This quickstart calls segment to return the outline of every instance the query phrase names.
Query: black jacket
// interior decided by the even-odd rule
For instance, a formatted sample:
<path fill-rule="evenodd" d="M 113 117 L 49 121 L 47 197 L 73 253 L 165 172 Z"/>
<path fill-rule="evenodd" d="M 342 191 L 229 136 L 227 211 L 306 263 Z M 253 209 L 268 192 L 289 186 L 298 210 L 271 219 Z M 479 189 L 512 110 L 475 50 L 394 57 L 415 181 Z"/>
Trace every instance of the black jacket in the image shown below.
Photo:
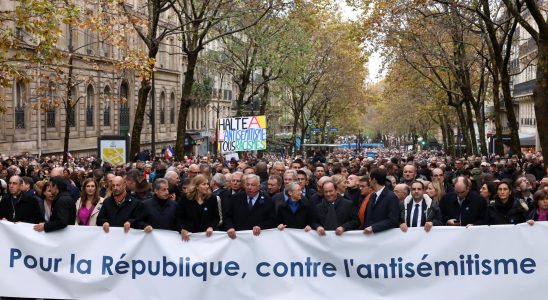
<path fill-rule="evenodd" d="M 315 227 L 316 219 L 316 210 L 315 206 L 310 203 L 307 199 L 302 199 L 299 201 L 299 205 L 295 213 L 291 210 L 290 205 L 285 201 L 279 204 L 277 208 L 276 223 L 279 224 L 283 224 L 287 226 L 287 228 L 304 229 L 307 225 L 313 228 Z"/>
<path fill-rule="evenodd" d="M 218 207 L 217 197 L 213 195 L 204 201 L 201 205 L 195 200 L 188 199 L 185 194 L 179 202 L 178 202 L 176 214 L 177 230 L 180 231 L 184 229 L 190 232 L 205 232 L 210 227 L 216 229 L 220 219 Z"/>
<path fill-rule="evenodd" d="M 526 220 L 531 220 L 538 221 L 539 215 L 537 209 L 539 208 L 535 206 L 531 208 L 528 213 L 527 216 Z"/>
<path fill-rule="evenodd" d="M 63 191 L 58 194 L 55 198 L 52 203 L 51 214 L 49 221 L 44 223 L 44 231 L 49 232 L 62 229 L 69 225 L 73 225 L 76 217 L 76 207 L 74 201 L 72 197 L 68 191 Z"/>
<path fill-rule="evenodd" d="M 138 200 L 136 200 L 128 194 L 127 194 L 121 205 L 116 204 L 114 197 L 113 195 L 105 200 L 97 218 L 97 225 L 101 226 L 107 221 L 111 227 L 122 227 L 126 221 L 133 223 L 136 217 L 136 210 L 141 203 L 143 203 Z"/>
<path fill-rule="evenodd" d="M 517 224 L 525 222 L 528 208 L 526 210 L 527 204 L 523 200 L 517 199 L 511 199 L 505 203 L 502 203 L 498 198 L 489 204 L 486 211 L 485 218 L 485 224 L 488 225 L 513 224 Z"/>
<path fill-rule="evenodd" d="M 348 187 L 344 194 L 344 198 L 348 199 L 349 200 L 358 208 L 359 208 L 362 199 L 361 192 L 359 188 L 356 188 L 350 189 Z"/>
<path fill-rule="evenodd" d="M 176 230 L 176 220 L 175 216 L 177 205 L 175 201 L 169 199 L 167 200 L 160 200 L 154 195 L 152 198 L 144 201 L 137 207 L 135 220 L 131 224 L 131 228 L 142 229 L 149 225 L 155 229 Z"/>
<path fill-rule="evenodd" d="M 317 205 L 321 203 L 322 203 L 323 199 L 323 196 L 318 193 L 314 194 L 310 199 L 310 200 L 313 205 Z"/>
<path fill-rule="evenodd" d="M 28 193 L 22 193 L 19 197 L 15 198 L 9 193 L 4 195 L 4 196 L 0 202 L 0 219 L 4 218 L 12 222 L 23 222 L 36 224 L 44 221 L 44 215 L 43 215 L 37 198 L 32 195 Z M 15 209 L 15 215 L 14 212 L 14 207 Z"/>
<path fill-rule="evenodd" d="M 446 224 L 449 219 L 456 219 L 458 223 L 459 221 L 461 226 L 465 226 L 469 224 L 482 225 L 484 222 L 486 207 L 486 201 L 478 194 L 470 190 L 460 207 L 459 205 L 456 192 L 450 193 L 445 195 L 441 200 L 439 205 L 441 210 L 444 224 Z"/>
<path fill-rule="evenodd" d="M 374 202 L 371 194 L 366 210 L 364 220 L 364 227 L 372 226 L 373 233 L 379 232 L 393 228 L 397 228 L 399 226 L 400 212 L 400 203 L 398 199 L 392 191 L 390 191 L 386 186 Z"/>
<path fill-rule="evenodd" d="M 226 229 L 234 228 L 236 230 L 252 230 L 254 226 L 258 226 L 262 229 L 268 229 L 273 228 L 278 224 L 275 224 L 275 216 L 274 201 L 265 194 L 260 191 L 254 206 L 250 210 L 248 206 L 247 197 L 247 193 L 239 193 L 232 196 L 225 213 L 223 216 L 223 221 Z"/>
<path fill-rule="evenodd" d="M 321 203 L 316 206 L 317 214 L 317 218 L 318 224 L 314 228 L 318 226 L 325 226 L 328 209 L 328 205 L 334 205 L 335 210 L 337 217 L 338 226 L 342 226 L 345 230 L 345 231 L 357 229 L 360 223 L 359 220 L 356 207 L 348 200 L 338 196 L 334 203 L 335 204 L 330 204 L 324 199 Z"/>

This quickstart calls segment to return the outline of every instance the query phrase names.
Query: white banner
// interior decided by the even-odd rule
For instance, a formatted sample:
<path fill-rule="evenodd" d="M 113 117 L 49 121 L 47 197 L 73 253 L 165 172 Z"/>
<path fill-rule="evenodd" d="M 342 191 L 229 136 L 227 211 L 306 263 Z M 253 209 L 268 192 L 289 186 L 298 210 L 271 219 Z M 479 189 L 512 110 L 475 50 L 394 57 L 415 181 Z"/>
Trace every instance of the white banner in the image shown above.
<path fill-rule="evenodd" d="M 149 234 L 133 229 L 126 235 L 120 228 L 112 228 L 110 233 L 104 234 L 101 228 L 72 226 L 62 231 L 50 233 L 36 233 L 30 224 L 0 222 L 0 295 L 14 297 L 97 299 L 314 299 L 513 299 L 545 299 L 544 281 L 548 276 L 548 224 L 460 228 L 434 227 L 429 234 L 420 229 L 410 229 L 406 234 L 397 229 L 367 237 L 360 231 L 346 233 L 338 237 L 331 231 L 324 237 L 298 230 L 269 230 L 256 237 L 249 232 L 239 232 L 236 240 L 230 240 L 225 233 L 218 232 L 208 239 L 202 234 L 192 234 L 190 242 L 183 242 L 177 233 L 157 230 Z"/>

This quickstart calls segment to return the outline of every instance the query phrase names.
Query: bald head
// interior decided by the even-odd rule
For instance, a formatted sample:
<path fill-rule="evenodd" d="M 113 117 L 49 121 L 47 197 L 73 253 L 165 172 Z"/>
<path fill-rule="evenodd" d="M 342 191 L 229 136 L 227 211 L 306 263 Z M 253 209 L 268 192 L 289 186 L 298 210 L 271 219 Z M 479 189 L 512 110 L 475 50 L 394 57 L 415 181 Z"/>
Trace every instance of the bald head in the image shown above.
<path fill-rule="evenodd" d="M 112 192 L 114 196 L 118 196 L 124 193 L 126 189 L 125 181 L 124 181 L 123 177 L 119 176 L 115 176 L 112 180 Z"/>
<path fill-rule="evenodd" d="M 394 188 L 394 193 L 400 201 L 403 201 L 409 194 L 409 187 L 407 184 L 399 183 L 401 184 L 397 184 Z"/>
<path fill-rule="evenodd" d="M 64 168 L 62 167 L 55 167 L 57 168 L 53 168 L 50 173 L 50 177 L 64 176 L 63 175 Z"/>

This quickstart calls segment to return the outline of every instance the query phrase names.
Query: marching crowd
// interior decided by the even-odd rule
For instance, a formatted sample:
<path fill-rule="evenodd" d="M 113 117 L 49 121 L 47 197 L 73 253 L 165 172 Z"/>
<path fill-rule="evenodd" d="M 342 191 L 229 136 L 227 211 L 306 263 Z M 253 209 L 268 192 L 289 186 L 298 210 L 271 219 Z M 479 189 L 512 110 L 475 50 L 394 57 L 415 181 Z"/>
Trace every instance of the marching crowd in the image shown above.
<path fill-rule="evenodd" d="M 365 235 L 396 228 L 407 231 L 409 227 L 422 227 L 428 232 L 434 226 L 461 226 L 533 223 L 548 220 L 548 177 L 541 153 L 527 154 L 522 157 L 470 157 L 454 158 L 434 151 L 404 152 L 392 149 L 379 149 L 373 158 L 349 151 L 332 153 L 326 156 L 318 152 L 305 159 L 297 157 L 289 159 L 273 154 L 266 154 L 260 159 L 250 155 L 243 159 L 226 162 L 208 157 L 186 158 L 177 162 L 166 160 L 140 161 L 122 166 L 113 166 L 107 163 L 101 164 L 94 157 L 80 158 L 63 167 L 58 157 L 33 158 L 28 155 L 13 157 L 0 156 L 0 220 L 33 223 L 36 231 L 50 232 L 64 228 L 68 225 L 99 226 L 108 234 L 110 227 L 123 227 L 125 231 L 138 229 L 148 233 L 157 229 L 178 231 L 183 241 L 190 241 L 192 233 L 203 232 L 209 237 L 215 231 L 225 231 L 230 238 L 236 238 L 239 230 L 252 230 L 254 235 L 260 235 L 261 230 L 293 228 L 325 235 L 325 231 L 334 231 L 338 236 L 349 230 L 362 230 Z"/>

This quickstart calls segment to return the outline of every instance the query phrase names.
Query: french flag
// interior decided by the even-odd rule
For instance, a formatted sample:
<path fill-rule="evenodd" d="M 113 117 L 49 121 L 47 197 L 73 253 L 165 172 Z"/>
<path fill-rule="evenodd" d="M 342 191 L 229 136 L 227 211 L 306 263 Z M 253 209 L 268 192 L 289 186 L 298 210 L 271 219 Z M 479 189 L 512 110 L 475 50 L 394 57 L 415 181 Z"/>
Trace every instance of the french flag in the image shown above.
<path fill-rule="evenodd" d="M 67 160 L 73 160 L 73 157 L 69 151 L 67 151 Z"/>
<path fill-rule="evenodd" d="M 174 151 L 171 145 L 168 145 L 168 146 L 165 152 L 165 158 L 167 159 L 171 159 L 174 155 Z"/>

